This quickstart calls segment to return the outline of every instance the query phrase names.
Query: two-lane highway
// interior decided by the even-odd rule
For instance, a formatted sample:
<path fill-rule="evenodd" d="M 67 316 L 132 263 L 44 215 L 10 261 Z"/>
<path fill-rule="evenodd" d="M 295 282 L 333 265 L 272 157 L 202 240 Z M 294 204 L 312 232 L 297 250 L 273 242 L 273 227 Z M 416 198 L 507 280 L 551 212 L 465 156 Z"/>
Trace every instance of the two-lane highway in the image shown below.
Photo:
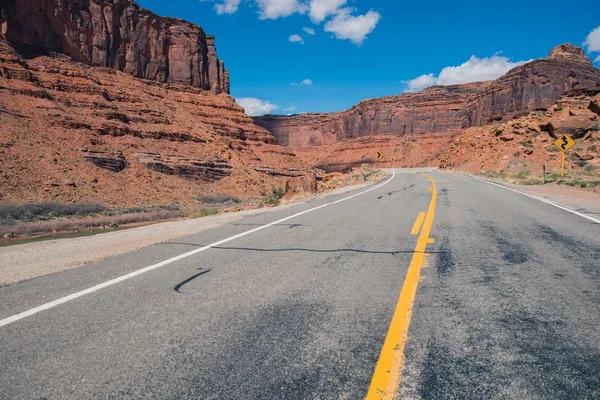
<path fill-rule="evenodd" d="M 37 399 L 130 398 L 141 399 L 321 399 L 400 398 L 452 399 L 487 398 L 518 399 L 600 399 L 600 294 L 600 224 L 511 191 L 452 173 L 427 173 L 395 173 L 371 188 L 323 198 L 154 246 L 72 270 L 0 288 L 0 399 Z"/>

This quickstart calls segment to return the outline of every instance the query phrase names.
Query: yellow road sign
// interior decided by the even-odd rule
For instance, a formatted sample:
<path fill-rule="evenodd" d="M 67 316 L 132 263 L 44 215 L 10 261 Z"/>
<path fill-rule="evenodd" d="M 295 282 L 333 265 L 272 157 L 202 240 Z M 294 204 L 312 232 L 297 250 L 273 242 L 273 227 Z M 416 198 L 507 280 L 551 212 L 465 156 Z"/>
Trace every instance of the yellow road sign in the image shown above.
<path fill-rule="evenodd" d="M 558 149 L 564 153 L 565 152 L 575 145 L 575 141 L 569 136 L 565 134 L 554 142 L 554 144 Z"/>
<path fill-rule="evenodd" d="M 382 157 L 382 153 L 381 152 L 377 152 L 377 159 L 383 158 Z"/>

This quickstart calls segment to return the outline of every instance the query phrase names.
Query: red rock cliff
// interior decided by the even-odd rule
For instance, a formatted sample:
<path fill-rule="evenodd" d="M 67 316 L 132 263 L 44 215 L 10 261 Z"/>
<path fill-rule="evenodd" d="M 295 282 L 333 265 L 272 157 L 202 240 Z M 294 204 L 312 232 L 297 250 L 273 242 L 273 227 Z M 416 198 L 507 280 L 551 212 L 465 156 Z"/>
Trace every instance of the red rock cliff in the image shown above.
<path fill-rule="evenodd" d="M 306 114 L 290 116 L 267 116 L 255 118 L 255 123 L 264 127 L 274 134 L 280 144 L 298 148 L 327 145 L 346 139 L 372 135 L 387 134 L 399 136 L 416 134 L 443 133 L 450 135 L 467 128 L 484 125 L 494 120 L 509 119 L 523 112 L 549 107 L 556 102 L 565 91 L 577 88 L 593 88 L 600 85 L 600 70 L 594 67 L 581 48 L 565 43 L 553 49 L 547 58 L 536 60 L 516 68 L 494 81 L 450 86 L 437 86 L 428 88 L 418 93 L 410 93 L 363 101 L 349 110 L 335 113 Z"/>
<path fill-rule="evenodd" d="M 52 51 L 66 54 L 76 61 L 95 66 L 108 67 L 128 73 L 136 77 L 170 83 L 182 83 L 219 93 L 229 93 L 229 77 L 222 61 L 217 58 L 213 36 L 206 35 L 200 27 L 185 21 L 158 16 L 129 0 L 1 0 L 0 5 L 0 33 L 13 45 L 35 51 Z"/>

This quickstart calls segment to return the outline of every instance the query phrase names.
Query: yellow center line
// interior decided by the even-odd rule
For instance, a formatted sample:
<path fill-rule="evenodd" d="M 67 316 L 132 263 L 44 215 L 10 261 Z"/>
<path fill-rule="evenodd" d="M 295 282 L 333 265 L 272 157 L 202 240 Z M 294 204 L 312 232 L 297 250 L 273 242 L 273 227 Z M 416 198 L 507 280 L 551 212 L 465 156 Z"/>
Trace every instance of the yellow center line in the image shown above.
<path fill-rule="evenodd" d="M 421 212 L 418 216 L 412 229 L 411 234 L 413 235 L 417 235 L 421 229 L 421 227 L 425 219 L 426 214 L 425 212 Z"/>
<path fill-rule="evenodd" d="M 432 184 L 432 195 L 431 200 L 420 236 L 418 237 L 413 257 L 409 266 L 395 311 L 379 357 L 366 399 L 371 400 L 393 400 L 400 384 L 402 370 L 404 363 L 404 350 L 408 334 L 412 311 L 420 276 L 420 272 L 424 261 L 426 248 L 431 239 L 429 237 L 432 227 L 435 213 L 437 194 L 436 185 L 432 177 L 422 172 Z"/>

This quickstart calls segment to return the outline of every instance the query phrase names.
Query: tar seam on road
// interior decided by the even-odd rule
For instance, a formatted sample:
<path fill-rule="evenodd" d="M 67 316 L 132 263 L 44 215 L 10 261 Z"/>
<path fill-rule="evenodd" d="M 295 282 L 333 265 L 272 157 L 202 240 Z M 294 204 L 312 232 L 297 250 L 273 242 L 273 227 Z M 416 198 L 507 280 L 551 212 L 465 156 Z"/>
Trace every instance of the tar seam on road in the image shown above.
<path fill-rule="evenodd" d="M 230 237 L 203 247 L 180 255 L 116 278 L 50 302 L 17 314 L 7 318 L 0 320 L 0 327 L 7 325 L 38 313 L 52 308 L 70 301 L 124 281 L 145 273 L 165 266 L 199 253 L 262 230 L 319 209 L 346 201 L 377 189 L 387 184 L 393 180 L 396 172 L 392 172 L 392 176 L 384 182 L 369 189 L 333 202 L 324 204 L 295 214 Z"/>
<path fill-rule="evenodd" d="M 369 389 L 366 400 L 390 400 L 394 399 L 401 380 L 401 374 L 404 362 L 404 350 L 411 318 L 413 306 L 420 277 L 420 272 L 424 261 L 426 248 L 430 240 L 429 236 L 432 228 L 435 212 L 437 196 L 436 184 L 431 176 L 423 173 L 432 184 L 432 196 L 423 227 L 417 241 L 413 257 L 409 266 L 395 311 L 377 363 Z"/>
<path fill-rule="evenodd" d="M 584 214 L 548 200 L 537 196 L 531 195 L 509 187 L 493 182 L 482 179 L 476 178 L 470 175 L 460 174 L 461 175 L 471 179 L 492 185 L 523 195 L 542 202 L 553 206 L 584 218 L 596 223 L 600 224 L 600 219 L 595 218 L 586 214 Z"/>

